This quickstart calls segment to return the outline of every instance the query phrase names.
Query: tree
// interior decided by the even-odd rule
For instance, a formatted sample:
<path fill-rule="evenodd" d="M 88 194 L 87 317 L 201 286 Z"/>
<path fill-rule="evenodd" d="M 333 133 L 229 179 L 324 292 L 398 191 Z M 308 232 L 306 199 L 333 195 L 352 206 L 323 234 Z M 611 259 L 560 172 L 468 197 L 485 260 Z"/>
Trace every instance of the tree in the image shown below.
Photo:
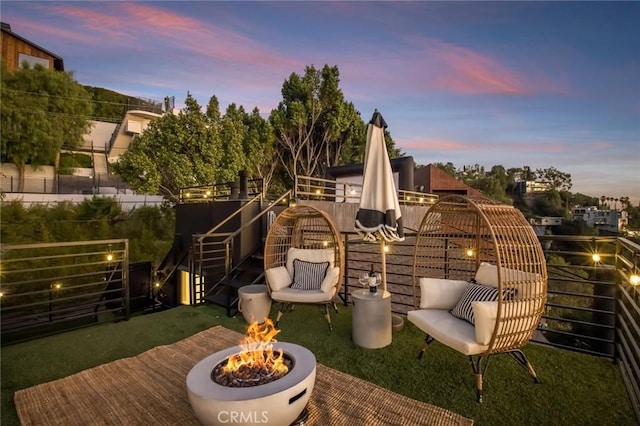
<path fill-rule="evenodd" d="M 220 135 L 222 143 L 219 175 L 223 182 L 231 182 L 236 180 L 238 176 L 238 172 L 245 169 L 246 165 L 246 158 L 243 145 L 247 131 L 245 124 L 247 115 L 242 106 L 238 107 L 233 103 L 228 106 L 224 116 L 221 120 Z"/>
<path fill-rule="evenodd" d="M 441 163 L 436 163 L 433 165 L 444 171 L 450 175 L 456 177 L 458 176 L 458 172 L 455 166 L 450 162 L 445 163 L 447 164 Z"/>
<path fill-rule="evenodd" d="M 185 108 L 176 115 L 166 114 L 151 123 L 147 129 L 133 141 L 130 148 L 113 166 L 115 172 L 136 191 L 149 194 L 160 193 L 171 201 L 177 201 L 180 188 L 209 184 L 224 178 L 220 171 L 221 145 L 216 133 L 217 127 L 210 117 L 215 115 L 213 111 L 206 115 L 201 111 L 200 104 L 188 93 L 185 103 Z"/>
<path fill-rule="evenodd" d="M 269 122 L 262 118 L 258 109 L 255 107 L 251 114 L 245 118 L 245 122 L 247 129 L 243 144 L 247 162 L 247 171 L 252 175 L 263 179 L 264 188 L 269 188 L 278 164 L 278 159 L 276 151 L 275 140 L 273 130 Z"/>
<path fill-rule="evenodd" d="M 31 68 L 25 64 L 18 70 L 9 73 L 3 62 L 1 71 L 0 98 L 1 153 L 2 161 L 14 163 L 19 171 L 18 193 L 24 189 L 24 178 L 25 168 L 28 163 L 35 169 L 44 165 L 52 165 L 58 169 L 61 148 L 74 149 L 82 143 L 82 138 L 89 128 L 88 118 L 91 114 L 90 95 L 73 78 L 72 73 L 49 70 L 38 64 Z"/>
<path fill-rule="evenodd" d="M 572 187 L 571 174 L 562 172 L 553 167 L 543 169 L 537 169 L 536 171 L 538 178 L 544 181 L 549 182 L 554 190 L 565 190 L 569 191 Z"/>
<path fill-rule="evenodd" d="M 327 167 L 338 165 L 339 161 L 352 160 L 362 157 L 366 140 L 366 126 L 352 104 L 345 101 L 339 86 L 339 68 L 326 65 L 319 71 L 313 66 L 306 66 L 304 76 L 293 73 L 284 83 L 281 91 L 283 99 L 271 114 L 269 119 L 274 131 L 278 147 L 277 152 L 284 171 L 290 180 L 298 176 L 323 176 Z M 391 159 L 401 153 L 392 149 L 390 153 Z M 393 146 L 393 140 L 388 135 L 387 144 Z"/>
<path fill-rule="evenodd" d="M 564 216 L 566 211 L 565 206 L 564 207 L 559 191 L 552 190 L 545 194 L 541 197 L 536 200 L 535 205 L 535 210 L 537 214 L 544 216 Z"/>

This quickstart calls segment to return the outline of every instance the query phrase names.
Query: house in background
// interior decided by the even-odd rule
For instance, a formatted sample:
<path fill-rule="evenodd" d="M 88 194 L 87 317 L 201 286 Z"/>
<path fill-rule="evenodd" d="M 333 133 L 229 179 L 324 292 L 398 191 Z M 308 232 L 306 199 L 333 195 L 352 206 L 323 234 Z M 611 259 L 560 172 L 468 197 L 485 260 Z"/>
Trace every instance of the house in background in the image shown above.
<path fill-rule="evenodd" d="M 557 226 L 562 225 L 563 217 L 557 216 L 538 216 L 529 218 L 529 222 L 532 226 L 537 236 L 541 236 L 546 235 L 552 226 Z"/>
<path fill-rule="evenodd" d="M 623 228 L 628 225 L 628 211 L 613 209 L 602 210 L 595 206 L 582 206 L 574 208 L 572 213 L 574 220 L 582 220 L 589 227 L 612 233 L 618 233 L 622 232 Z"/>
<path fill-rule="evenodd" d="M 445 171 L 432 164 L 423 167 L 417 168 L 414 173 L 414 184 L 415 190 L 441 196 L 452 194 L 462 195 L 469 197 L 486 199 L 487 197 L 480 191 L 471 187 Z"/>
<path fill-rule="evenodd" d="M 10 72 L 20 68 L 21 64 L 26 61 L 32 67 L 37 64 L 39 64 L 49 69 L 60 71 L 64 71 L 64 66 L 63 59 L 59 56 L 20 36 L 12 31 L 11 27 L 8 23 L 0 22 L 1 30 L 1 56 Z"/>
<path fill-rule="evenodd" d="M 551 182 L 543 181 L 522 180 L 515 183 L 515 192 L 522 195 L 529 194 L 545 193 L 551 190 L 552 186 Z"/>

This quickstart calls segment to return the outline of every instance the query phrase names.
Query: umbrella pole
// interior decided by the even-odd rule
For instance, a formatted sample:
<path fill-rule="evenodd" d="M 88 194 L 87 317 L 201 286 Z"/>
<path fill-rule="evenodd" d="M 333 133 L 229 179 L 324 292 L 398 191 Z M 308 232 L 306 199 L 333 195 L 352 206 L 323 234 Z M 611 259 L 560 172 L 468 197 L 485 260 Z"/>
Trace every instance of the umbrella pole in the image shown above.
<path fill-rule="evenodd" d="M 385 242 L 383 239 L 381 242 L 381 273 L 382 277 L 383 291 L 387 290 L 386 266 L 386 257 L 385 246 Z"/>

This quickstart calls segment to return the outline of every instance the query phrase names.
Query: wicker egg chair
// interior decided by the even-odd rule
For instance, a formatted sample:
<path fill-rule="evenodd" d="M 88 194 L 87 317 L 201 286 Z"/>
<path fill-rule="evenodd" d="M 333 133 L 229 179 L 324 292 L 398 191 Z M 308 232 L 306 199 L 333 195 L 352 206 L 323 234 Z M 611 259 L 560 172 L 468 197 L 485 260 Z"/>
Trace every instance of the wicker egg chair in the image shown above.
<path fill-rule="evenodd" d="M 436 340 L 468 356 L 476 379 L 476 391 L 478 402 L 482 402 L 482 381 L 491 355 L 505 353 L 514 359 L 538 382 L 537 375 L 521 349 L 530 340 L 538 325 L 545 307 L 547 288 L 547 269 L 542 247 L 532 227 L 519 210 L 511 206 L 498 204 L 486 199 L 473 199 L 457 195 L 449 195 L 442 198 L 432 206 L 424 216 L 417 234 L 414 251 L 413 290 L 415 310 L 408 313 L 408 319 L 427 334 L 419 355 L 420 359 L 430 343 Z M 472 283 L 474 289 L 489 286 L 497 288 L 490 302 L 470 298 Z M 466 309 L 476 315 L 474 324 L 456 316 L 465 298 Z"/>
<path fill-rule="evenodd" d="M 337 307 L 333 299 L 339 292 L 344 279 L 344 248 L 341 235 L 328 213 L 311 206 L 297 205 L 286 209 L 279 214 L 269 228 L 265 242 L 264 253 L 265 278 L 272 300 L 279 302 L 280 306 L 275 323 L 278 324 L 285 311 L 292 308 L 296 304 L 315 304 L 319 306 L 329 325 L 329 329 L 333 330 L 329 310 L 331 306 L 337 313 Z M 333 273 L 333 281 L 329 282 L 329 277 L 323 283 L 323 290 L 293 290 L 289 285 L 293 286 L 291 280 L 294 276 L 291 256 L 294 251 L 296 256 L 307 261 L 330 261 L 330 266 L 325 274 Z M 329 283 L 329 288 L 325 288 L 325 283 Z"/>

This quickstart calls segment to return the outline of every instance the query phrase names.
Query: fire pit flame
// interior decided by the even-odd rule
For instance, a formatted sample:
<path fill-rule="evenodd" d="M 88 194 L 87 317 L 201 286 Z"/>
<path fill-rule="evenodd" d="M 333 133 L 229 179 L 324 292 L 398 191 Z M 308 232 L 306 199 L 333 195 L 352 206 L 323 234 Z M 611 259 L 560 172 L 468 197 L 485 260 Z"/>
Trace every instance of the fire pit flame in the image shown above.
<path fill-rule="evenodd" d="M 281 331 L 276 329 L 272 321 L 267 318 L 263 324 L 253 323 L 248 327 L 246 335 L 244 339 L 240 344 L 241 351 L 236 354 L 229 357 L 226 363 L 222 368 L 222 374 L 228 377 L 232 377 L 238 382 L 258 382 L 267 379 L 270 381 L 275 380 L 287 374 L 289 368 L 286 363 L 286 360 L 281 349 L 273 351 L 273 343 L 278 342 L 274 337 Z"/>

